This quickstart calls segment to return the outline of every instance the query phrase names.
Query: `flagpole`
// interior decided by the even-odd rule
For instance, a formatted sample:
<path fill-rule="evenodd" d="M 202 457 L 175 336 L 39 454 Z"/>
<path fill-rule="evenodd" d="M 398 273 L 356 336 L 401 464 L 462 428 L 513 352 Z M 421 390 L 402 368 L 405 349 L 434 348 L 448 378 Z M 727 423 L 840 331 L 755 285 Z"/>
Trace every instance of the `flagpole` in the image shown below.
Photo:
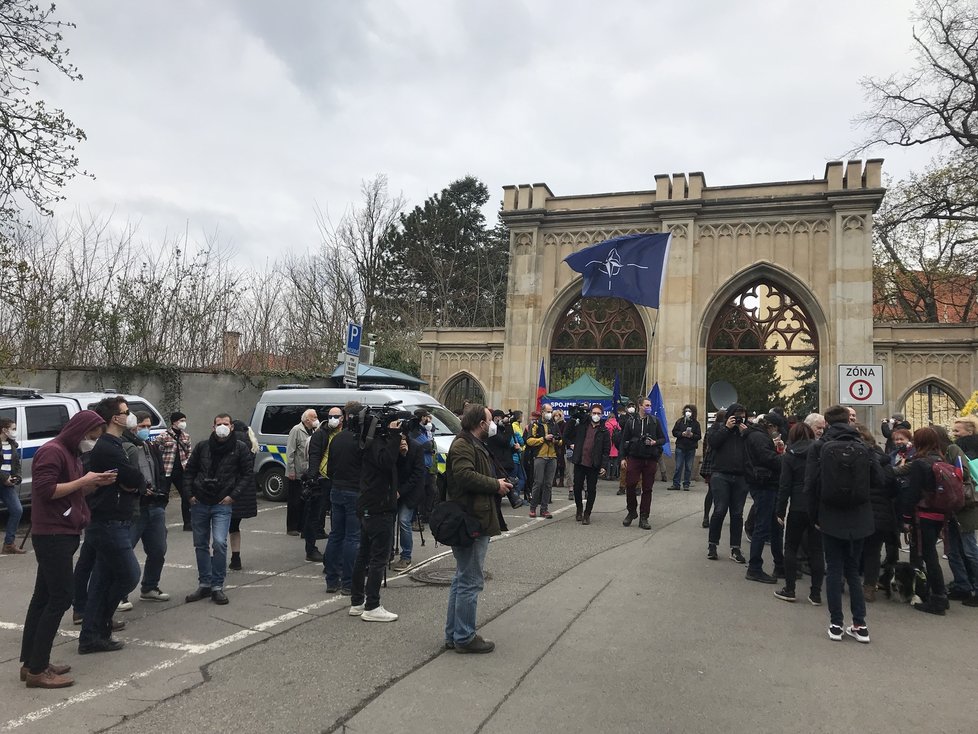
<path fill-rule="evenodd" d="M 652 349 L 657 331 L 657 325 L 659 314 L 661 309 L 656 309 L 655 317 L 653 322 L 652 335 L 649 341 L 649 349 L 654 359 L 654 352 Z M 644 388 L 644 394 L 647 395 L 651 387 L 647 385 L 649 360 L 647 358 L 644 370 L 642 383 Z"/>

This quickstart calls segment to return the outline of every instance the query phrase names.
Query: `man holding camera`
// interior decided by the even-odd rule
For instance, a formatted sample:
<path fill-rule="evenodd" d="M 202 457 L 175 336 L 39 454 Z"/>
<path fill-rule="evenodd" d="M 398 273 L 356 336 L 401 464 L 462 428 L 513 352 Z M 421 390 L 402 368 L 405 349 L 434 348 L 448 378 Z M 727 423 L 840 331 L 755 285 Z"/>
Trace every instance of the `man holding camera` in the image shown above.
<path fill-rule="evenodd" d="M 536 451 L 533 468 L 533 487 L 529 516 L 533 518 L 537 517 L 537 507 L 540 507 L 540 517 L 550 519 L 553 515 L 547 510 L 551 499 L 552 485 L 556 470 L 557 454 L 564 447 L 561 433 L 553 419 L 553 412 L 551 404 L 543 404 L 541 418 L 532 424 L 530 436 L 527 440 L 527 445 Z"/>
<path fill-rule="evenodd" d="M 289 432 L 286 445 L 286 474 L 288 485 L 286 524 L 287 534 L 291 536 L 301 536 L 305 521 L 306 502 L 303 498 L 303 480 L 309 468 L 309 445 L 311 437 L 320 424 L 316 410 L 311 408 L 303 412 L 299 422 Z"/>
<path fill-rule="evenodd" d="M 228 565 L 227 549 L 233 502 L 245 492 L 254 481 L 253 468 L 254 460 L 249 448 L 233 436 L 231 415 L 221 413 L 215 417 L 212 434 L 194 448 L 185 470 L 183 491 L 191 506 L 191 518 L 198 575 L 198 589 L 185 597 L 188 603 L 208 598 L 218 605 L 229 604 L 223 589 Z"/>
<path fill-rule="evenodd" d="M 743 530 L 743 510 L 748 493 L 745 471 L 748 459 L 745 438 L 748 428 L 746 421 L 746 408 L 742 404 L 734 403 L 727 408 L 727 416 L 724 424 L 710 431 L 708 435 L 713 463 L 710 483 L 714 505 L 709 525 L 708 560 L 718 560 L 717 550 L 724 521 L 729 509 L 730 519 L 730 559 L 743 565 L 747 562 L 740 549 Z"/>
<path fill-rule="evenodd" d="M 158 446 L 151 442 L 152 417 L 149 413 L 141 411 L 136 413 L 138 423 L 134 433 L 126 433 L 124 437 L 126 452 L 131 464 L 138 467 L 144 480 L 139 496 L 139 518 L 133 523 L 131 536 L 133 549 L 141 539 L 146 556 L 139 599 L 146 601 L 169 601 L 170 595 L 160 590 L 159 586 L 167 548 L 166 510 L 169 497 L 169 485 L 164 475 L 162 456 Z"/>
<path fill-rule="evenodd" d="M 667 441 L 664 432 L 653 412 L 650 399 L 646 398 L 642 401 L 640 414 L 626 424 L 622 434 L 622 454 L 626 463 L 626 498 L 627 514 L 622 524 L 627 527 L 638 517 L 640 529 L 650 530 L 649 517 L 651 508 L 652 492 L 658 460 L 662 453 L 662 445 Z M 637 486 L 640 480 L 642 484 L 641 503 L 637 502 Z"/>
<path fill-rule="evenodd" d="M 365 622 L 392 622 L 398 620 L 398 615 L 387 610 L 380 603 L 380 589 L 385 567 L 390 559 L 397 502 L 398 485 L 396 463 L 403 444 L 407 451 L 407 435 L 401 431 L 402 420 L 388 421 L 387 415 L 374 416 L 364 413 L 362 417 L 360 494 L 357 503 L 357 512 L 360 522 L 360 543 L 352 575 L 350 616 L 358 616 Z M 371 422 L 374 422 L 372 439 L 370 438 Z"/>

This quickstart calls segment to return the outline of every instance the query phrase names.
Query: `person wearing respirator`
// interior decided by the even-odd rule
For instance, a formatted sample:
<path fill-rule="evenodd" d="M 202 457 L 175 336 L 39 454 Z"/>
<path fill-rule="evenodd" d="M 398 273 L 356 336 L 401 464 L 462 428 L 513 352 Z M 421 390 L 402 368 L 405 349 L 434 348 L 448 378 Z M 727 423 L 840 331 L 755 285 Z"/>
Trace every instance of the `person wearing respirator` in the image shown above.
<path fill-rule="evenodd" d="M 289 432 L 286 445 L 286 475 L 288 482 L 286 525 L 287 534 L 291 536 L 300 536 L 304 524 L 306 501 L 302 499 L 302 477 L 309 469 L 309 446 L 311 438 L 320 425 L 316 409 L 309 408 L 302 413 L 300 421 Z"/>
<path fill-rule="evenodd" d="M 190 456 L 193 444 L 190 435 L 187 431 L 187 424 L 186 415 L 179 411 L 170 414 L 170 425 L 163 433 L 156 437 L 155 442 L 161 451 L 165 481 L 167 488 L 174 487 L 182 499 L 182 490 L 183 474 Z M 190 505 L 186 500 L 181 499 L 181 511 L 184 531 L 191 532 Z"/>

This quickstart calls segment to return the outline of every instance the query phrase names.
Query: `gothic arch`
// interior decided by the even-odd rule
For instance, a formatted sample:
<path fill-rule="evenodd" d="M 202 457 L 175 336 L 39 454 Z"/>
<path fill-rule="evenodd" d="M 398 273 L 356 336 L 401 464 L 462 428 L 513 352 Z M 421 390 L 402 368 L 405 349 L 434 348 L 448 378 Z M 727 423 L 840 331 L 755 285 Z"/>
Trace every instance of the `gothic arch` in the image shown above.
<path fill-rule="evenodd" d="M 818 301 L 807 285 L 790 272 L 768 262 L 758 262 L 744 269 L 730 278 L 716 293 L 704 310 L 700 323 L 699 346 L 708 349 L 711 330 L 718 317 L 731 300 L 749 286 L 759 281 L 768 280 L 781 287 L 796 300 L 806 313 L 815 332 L 817 344 L 824 345 L 829 343 L 826 317 Z"/>
<path fill-rule="evenodd" d="M 965 405 L 968 399 L 954 386 L 945 379 L 933 374 L 931 374 L 919 380 L 906 390 L 895 403 L 897 411 L 900 411 L 914 393 L 916 393 L 919 389 L 928 385 L 932 385 L 942 390 L 956 405 L 958 410 Z"/>
<path fill-rule="evenodd" d="M 464 399 L 485 405 L 487 392 L 484 386 L 478 378 L 467 370 L 460 370 L 450 376 L 445 382 L 439 393 L 438 400 L 450 410 L 457 413 L 461 411 L 462 403 Z"/>

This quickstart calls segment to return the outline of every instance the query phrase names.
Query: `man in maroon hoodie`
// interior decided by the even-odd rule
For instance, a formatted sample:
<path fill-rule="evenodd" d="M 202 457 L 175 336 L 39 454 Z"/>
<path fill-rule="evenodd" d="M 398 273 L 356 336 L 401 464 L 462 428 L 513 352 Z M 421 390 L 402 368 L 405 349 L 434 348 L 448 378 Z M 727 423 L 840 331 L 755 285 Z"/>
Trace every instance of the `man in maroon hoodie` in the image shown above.
<path fill-rule="evenodd" d="M 61 619 L 71 603 L 73 587 L 72 559 L 79 546 L 80 533 L 89 522 L 90 514 L 84 497 L 98 488 L 115 483 L 115 472 L 83 472 L 80 446 L 83 441 L 95 441 L 104 431 L 106 422 L 94 412 L 85 410 L 74 415 L 56 437 L 37 450 L 32 463 L 32 539 L 38 566 L 35 587 L 25 620 L 21 654 L 21 678 L 30 688 L 63 688 L 73 684 L 73 679 L 67 675 L 71 666 L 50 664 L 50 654 Z"/>

